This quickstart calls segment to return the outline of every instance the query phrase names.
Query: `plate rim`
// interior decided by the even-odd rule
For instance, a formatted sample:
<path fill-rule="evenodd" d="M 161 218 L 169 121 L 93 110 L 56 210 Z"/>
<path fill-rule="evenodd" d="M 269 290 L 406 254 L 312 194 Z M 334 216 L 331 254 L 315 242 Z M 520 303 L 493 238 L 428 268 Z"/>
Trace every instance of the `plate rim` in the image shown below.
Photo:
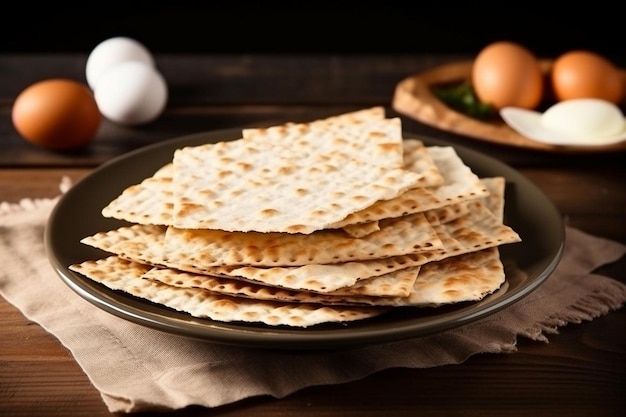
<path fill-rule="evenodd" d="M 213 321 L 207 318 L 197 318 L 183 312 L 172 311 L 168 308 L 128 295 L 121 294 L 68 269 L 68 264 L 62 260 L 68 256 L 59 255 L 55 242 L 58 238 L 59 216 L 66 211 L 68 202 L 101 176 L 125 162 L 189 144 L 198 144 L 211 141 L 236 139 L 241 129 L 231 128 L 196 133 L 165 140 L 130 151 L 109 160 L 96 168 L 62 195 L 53 208 L 44 230 L 44 241 L 48 259 L 59 278 L 78 295 L 103 310 L 129 321 L 161 331 L 167 334 L 187 337 L 220 344 L 260 348 L 308 350 L 315 349 L 337 349 L 389 342 L 434 334 L 470 323 L 495 313 L 517 302 L 535 290 L 553 273 L 561 259 L 564 248 L 565 230 L 563 219 L 556 207 L 540 189 L 507 164 L 485 154 L 444 140 L 404 131 L 404 138 L 416 138 L 424 141 L 427 146 L 452 146 L 462 159 L 481 160 L 487 161 L 496 170 L 522 181 L 523 186 L 530 189 L 550 210 L 552 219 L 559 222 L 557 229 L 560 235 L 555 238 L 559 244 L 545 268 L 524 285 L 517 287 L 480 309 L 480 301 L 471 303 L 468 307 L 468 314 L 458 314 L 450 316 L 435 316 L 427 323 L 409 322 L 387 327 L 378 324 L 373 333 L 367 326 L 374 318 L 345 324 L 340 328 L 325 329 L 323 325 L 295 329 Z M 139 180 L 152 174 L 158 167 L 156 162 L 152 161 L 154 166 L 144 169 L 146 176 L 135 175 Z M 128 183 L 136 183 L 136 179 Z"/>

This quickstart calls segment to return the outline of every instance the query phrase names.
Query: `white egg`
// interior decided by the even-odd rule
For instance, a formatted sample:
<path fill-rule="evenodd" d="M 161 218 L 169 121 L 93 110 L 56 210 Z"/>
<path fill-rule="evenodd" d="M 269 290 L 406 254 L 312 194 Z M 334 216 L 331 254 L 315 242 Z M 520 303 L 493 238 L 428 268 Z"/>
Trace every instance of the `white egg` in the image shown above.
<path fill-rule="evenodd" d="M 500 114 L 508 125 L 522 135 L 536 141 L 556 145 L 572 145 L 589 146 L 608 145 L 626 140 L 626 122 L 620 108 L 611 102 L 599 99 L 586 98 L 560 101 L 549 108 L 543 113 L 514 107 L 508 107 L 500 110 Z"/>
<path fill-rule="evenodd" d="M 94 96 L 99 109 L 103 116 L 116 123 L 124 125 L 138 125 L 148 123 L 158 117 L 164 111 L 168 97 L 168 89 L 164 77 L 152 66 L 137 62 L 126 62 L 117 65 L 102 75 L 94 90 Z"/>
<path fill-rule="evenodd" d="M 86 78 L 89 86 L 94 90 L 100 77 L 106 72 L 115 66 L 121 63 L 130 61 L 143 63 L 151 66 L 155 65 L 154 58 L 149 50 L 143 44 L 136 40 L 131 38 L 121 36 L 107 39 L 96 46 L 90 53 L 87 59 L 86 66 Z"/>

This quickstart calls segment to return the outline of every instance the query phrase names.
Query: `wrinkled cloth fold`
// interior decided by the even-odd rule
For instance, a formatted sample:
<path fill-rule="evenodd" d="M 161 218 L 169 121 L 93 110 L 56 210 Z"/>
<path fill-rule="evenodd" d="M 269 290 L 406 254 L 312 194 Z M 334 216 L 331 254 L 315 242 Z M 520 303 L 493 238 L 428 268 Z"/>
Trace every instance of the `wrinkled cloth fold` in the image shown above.
<path fill-rule="evenodd" d="M 286 351 L 218 345 L 168 334 L 132 323 L 103 311 L 77 295 L 56 275 L 46 256 L 43 239 L 46 222 L 57 199 L 25 199 L 18 203 L 0 202 L 0 294 L 28 318 L 56 337 L 71 353 L 102 397 L 110 412 L 129 413 L 150 410 L 175 410 L 191 405 L 215 407 L 255 396 L 265 395 L 280 398 L 308 386 L 341 383 L 359 379 L 381 370 L 394 367 L 423 368 L 462 363 L 475 354 L 514 352 L 519 336 L 547 343 L 549 334 L 558 333 L 558 328 L 567 324 L 590 320 L 622 307 L 626 300 L 626 285 L 616 280 L 592 273 L 599 267 L 617 260 L 626 254 L 626 245 L 591 235 L 567 226 L 564 256 L 556 271 L 536 290 L 515 304 L 497 313 L 464 326 L 429 336 L 371 346 L 330 351 Z"/>

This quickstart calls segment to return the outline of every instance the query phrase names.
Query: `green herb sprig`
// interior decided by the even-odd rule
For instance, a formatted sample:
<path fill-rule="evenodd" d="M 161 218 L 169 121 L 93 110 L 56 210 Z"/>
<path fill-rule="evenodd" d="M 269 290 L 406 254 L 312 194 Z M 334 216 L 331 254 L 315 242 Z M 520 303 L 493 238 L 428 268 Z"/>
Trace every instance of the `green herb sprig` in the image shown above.
<path fill-rule="evenodd" d="M 497 113 L 496 109 L 491 105 L 480 101 L 477 97 L 472 86 L 468 81 L 450 86 L 441 86 L 433 88 L 433 93 L 448 106 L 471 117 L 483 120 L 496 117 Z"/>

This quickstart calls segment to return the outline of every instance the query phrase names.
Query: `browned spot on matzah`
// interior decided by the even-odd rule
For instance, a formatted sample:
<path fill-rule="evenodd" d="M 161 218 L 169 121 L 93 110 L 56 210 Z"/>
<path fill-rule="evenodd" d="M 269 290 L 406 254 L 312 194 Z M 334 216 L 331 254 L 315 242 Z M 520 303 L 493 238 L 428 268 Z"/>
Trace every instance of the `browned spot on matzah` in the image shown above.
<path fill-rule="evenodd" d="M 238 309 L 238 307 L 237 303 L 233 302 L 232 300 L 226 299 L 221 299 L 223 300 L 219 300 L 215 301 L 215 305 L 220 308 L 223 309 L 227 309 L 232 310 L 234 311 Z"/>
<path fill-rule="evenodd" d="M 333 140 L 334 143 L 340 146 L 344 146 L 347 142 L 347 141 L 345 138 L 341 137 L 335 137 Z"/>
<path fill-rule="evenodd" d="M 362 201 L 366 201 L 367 199 L 367 197 L 365 196 L 364 196 L 359 195 L 355 196 L 351 199 L 358 202 Z"/>
<path fill-rule="evenodd" d="M 259 319 L 259 315 L 255 312 L 247 312 L 246 311 L 245 316 L 249 321 L 262 321 L 260 320 Z M 268 316 L 268 323 L 272 324 L 276 324 L 279 323 L 278 319 L 274 316 Z"/>
<path fill-rule="evenodd" d="M 218 178 L 223 179 L 228 177 L 234 174 L 233 173 L 233 172 L 229 170 L 221 170 L 219 171 L 218 172 Z"/>
<path fill-rule="evenodd" d="M 369 133 L 369 136 L 372 137 L 376 138 L 376 137 L 380 138 L 384 138 L 386 133 L 375 131 Z M 386 145 L 384 144 L 380 146 L 383 147 Z"/>
<path fill-rule="evenodd" d="M 308 228 L 304 225 L 292 225 L 288 227 L 287 228 L 287 232 L 290 233 L 300 233 L 305 232 Z"/>
<path fill-rule="evenodd" d="M 231 190 L 230 193 L 231 196 L 236 197 L 242 194 L 243 192 L 243 190 L 239 189 L 235 190 Z"/>
<path fill-rule="evenodd" d="M 278 172 L 278 174 L 283 175 L 288 175 L 293 173 L 295 169 L 294 170 L 294 166 L 290 165 L 287 165 L 279 167 Z"/>
<path fill-rule="evenodd" d="M 243 171 L 248 171 L 252 169 L 253 165 L 251 164 L 239 161 L 236 165 Z"/>
<path fill-rule="evenodd" d="M 201 210 L 204 208 L 200 205 L 191 203 L 182 203 L 184 204 L 180 204 L 179 215 L 187 215 L 192 212 L 197 210 Z"/>
<path fill-rule="evenodd" d="M 382 152 L 401 152 L 400 148 L 397 144 L 391 143 L 386 143 L 379 145 L 379 149 L 380 148 Z"/>

